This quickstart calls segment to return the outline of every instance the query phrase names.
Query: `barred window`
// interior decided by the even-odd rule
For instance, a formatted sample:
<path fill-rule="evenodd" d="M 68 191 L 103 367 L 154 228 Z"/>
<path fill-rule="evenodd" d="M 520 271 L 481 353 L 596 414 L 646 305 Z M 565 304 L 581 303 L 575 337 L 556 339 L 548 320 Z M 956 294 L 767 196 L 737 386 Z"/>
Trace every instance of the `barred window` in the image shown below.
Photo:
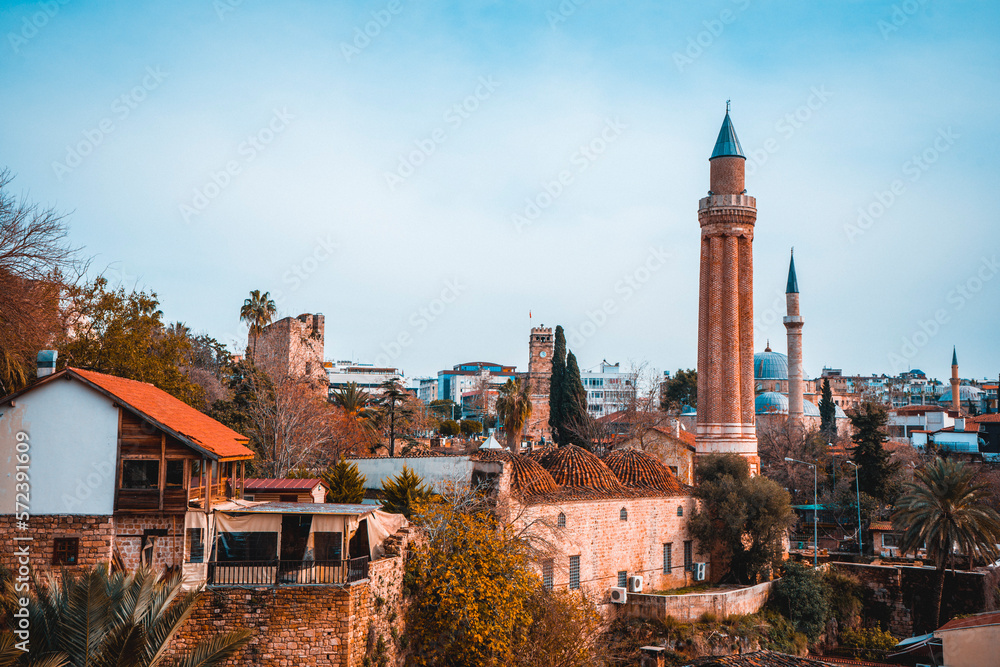
<path fill-rule="evenodd" d="M 543 587 L 547 590 L 552 590 L 554 585 L 554 563 L 552 559 L 543 561 L 542 566 Z"/>
<path fill-rule="evenodd" d="M 71 538 L 55 538 L 52 565 L 73 565 L 77 564 L 79 539 L 75 537 Z"/>
<path fill-rule="evenodd" d="M 620 511 L 620 516 L 619 514 L 620 521 L 627 521 L 628 519 L 628 514 L 627 509 L 623 507 Z"/>
<path fill-rule="evenodd" d="M 557 520 L 557 527 L 562 528 L 566 528 L 566 517 L 564 513 L 559 513 Z"/>
<path fill-rule="evenodd" d="M 617 586 L 623 588 L 627 586 L 627 571 L 619 571 L 617 575 L 618 581 Z"/>
<path fill-rule="evenodd" d="M 677 511 L 677 515 L 678 517 L 682 517 L 683 515 L 683 506 L 678 506 Z"/>
<path fill-rule="evenodd" d="M 670 573 L 672 570 L 672 543 L 663 543 L 663 573 Z"/>
<path fill-rule="evenodd" d="M 569 556 L 569 589 L 576 590 L 580 588 L 580 555 Z"/>
<path fill-rule="evenodd" d="M 684 567 L 685 571 L 691 571 L 693 562 L 693 546 L 692 541 L 684 541 Z"/>

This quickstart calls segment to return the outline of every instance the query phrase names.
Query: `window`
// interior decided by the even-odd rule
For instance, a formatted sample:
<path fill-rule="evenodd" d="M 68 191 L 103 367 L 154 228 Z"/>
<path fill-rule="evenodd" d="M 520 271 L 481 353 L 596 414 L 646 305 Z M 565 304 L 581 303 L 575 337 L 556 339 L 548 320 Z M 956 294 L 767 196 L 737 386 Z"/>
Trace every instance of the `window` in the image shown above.
<path fill-rule="evenodd" d="M 683 557 L 684 559 L 684 571 L 691 571 L 693 563 L 693 546 L 692 541 L 684 541 L 683 545 L 684 553 Z"/>
<path fill-rule="evenodd" d="M 221 562 L 232 561 L 274 561 L 277 557 L 278 532 L 219 532 L 218 537 L 218 549 L 217 560 Z"/>
<path fill-rule="evenodd" d="M 189 555 L 188 562 L 197 563 L 204 562 L 204 529 L 200 528 L 187 528 L 187 536 Z"/>
<path fill-rule="evenodd" d="M 183 487 L 184 469 L 184 460 L 166 460 L 165 481 L 166 487 Z"/>
<path fill-rule="evenodd" d="M 314 532 L 314 538 L 315 560 L 320 561 L 338 560 L 342 559 L 343 536 L 341 532 Z"/>
<path fill-rule="evenodd" d="M 74 537 L 72 538 L 55 538 L 52 563 L 54 565 L 77 565 L 79 539 Z"/>
<path fill-rule="evenodd" d="M 620 521 L 626 521 L 628 520 L 628 516 L 627 509 L 623 507 L 620 511 L 619 517 Z"/>
<path fill-rule="evenodd" d="M 552 559 L 549 559 L 542 562 L 542 571 L 543 587 L 547 590 L 552 590 L 554 583 L 554 563 Z"/>
<path fill-rule="evenodd" d="M 569 556 L 569 589 L 574 590 L 578 590 L 580 587 L 580 555 Z"/>
<path fill-rule="evenodd" d="M 557 527 L 562 528 L 566 528 L 566 517 L 564 513 L 560 513 L 557 518 Z"/>
<path fill-rule="evenodd" d="M 677 509 L 677 516 L 679 517 L 683 517 L 683 506 L 678 506 Z"/>
<path fill-rule="evenodd" d="M 670 573 L 672 570 L 672 543 L 663 543 L 663 573 Z"/>
<path fill-rule="evenodd" d="M 279 494 L 279 502 L 289 502 L 293 503 L 298 501 L 298 495 L 294 494 Z"/>
<path fill-rule="evenodd" d="M 898 535 L 893 533 L 882 533 L 882 543 L 883 547 L 898 547 Z"/>
<path fill-rule="evenodd" d="M 617 586 L 623 588 L 627 587 L 627 571 L 618 571 L 617 576 Z"/>
<path fill-rule="evenodd" d="M 121 489 L 127 489 L 146 490 L 158 488 L 159 460 L 123 460 L 122 467 Z"/>

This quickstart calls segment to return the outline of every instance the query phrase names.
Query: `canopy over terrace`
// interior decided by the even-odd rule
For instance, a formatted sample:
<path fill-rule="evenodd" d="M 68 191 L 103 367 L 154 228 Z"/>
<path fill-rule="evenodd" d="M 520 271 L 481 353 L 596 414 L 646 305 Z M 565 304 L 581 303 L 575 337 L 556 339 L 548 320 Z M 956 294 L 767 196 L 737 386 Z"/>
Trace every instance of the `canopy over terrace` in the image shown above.
<path fill-rule="evenodd" d="M 379 505 L 282 502 L 259 502 L 236 500 L 217 506 L 210 532 L 213 536 L 212 549 L 207 575 L 209 585 L 341 584 L 367 577 L 367 563 L 383 555 L 382 542 L 407 522 L 403 516 L 381 512 Z"/>

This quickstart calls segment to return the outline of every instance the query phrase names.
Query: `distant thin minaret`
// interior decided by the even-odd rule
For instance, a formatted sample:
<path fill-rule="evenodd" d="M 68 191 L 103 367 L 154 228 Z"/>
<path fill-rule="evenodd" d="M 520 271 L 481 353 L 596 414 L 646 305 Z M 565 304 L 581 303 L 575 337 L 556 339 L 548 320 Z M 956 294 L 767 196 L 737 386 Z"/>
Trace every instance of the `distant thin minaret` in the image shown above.
<path fill-rule="evenodd" d="M 789 383 L 788 387 L 789 423 L 795 426 L 801 427 L 803 416 L 803 380 L 801 336 L 804 319 L 800 316 L 799 303 L 799 292 L 794 263 L 794 255 L 792 250 L 786 289 L 786 304 L 787 314 L 783 320 L 787 335 L 788 367 Z"/>
<path fill-rule="evenodd" d="M 957 411 L 961 410 L 960 389 L 960 381 L 958 372 L 957 351 L 953 345 L 953 356 L 951 368 L 952 405 L 952 408 Z"/>

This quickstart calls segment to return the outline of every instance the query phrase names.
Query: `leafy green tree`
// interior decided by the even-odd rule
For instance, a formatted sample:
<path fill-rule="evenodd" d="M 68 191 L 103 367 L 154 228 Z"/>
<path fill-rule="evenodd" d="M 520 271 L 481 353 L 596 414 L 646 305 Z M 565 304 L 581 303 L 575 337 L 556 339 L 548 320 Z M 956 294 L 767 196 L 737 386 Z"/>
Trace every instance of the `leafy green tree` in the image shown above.
<path fill-rule="evenodd" d="M 440 419 L 455 419 L 456 417 L 457 406 L 455 402 L 449 399 L 436 399 L 438 400 L 431 401 L 428 407 L 430 411 Z"/>
<path fill-rule="evenodd" d="M 706 455 L 699 460 L 696 475 L 698 482 L 694 495 L 702 502 L 689 521 L 690 532 L 699 542 L 701 550 L 720 554 L 722 563 L 728 561 L 728 572 L 721 578 L 743 583 L 756 583 L 759 576 L 780 563 L 784 536 L 787 529 L 794 521 L 788 493 L 775 482 L 761 475 L 750 477 L 747 460 L 737 454 Z"/>
<path fill-rule="evenodd" d="M 837 438 L 836 410 L 836 406 L 832 398 L 832 393 L 829 378 L 824 378 L 822 388 L 822 396 L 818 406 L 821 418 L 821 430 L 831 442 Z"/>
<path fill-rule="evenodd" d="M 459 435 L 461 432 L 461 428 L 458 422 L 452 419 L 447 419 L 440 423 L 438 431 L 441 435 L 451 437 Z"/>
<path fill-rule="evenodd" d="M 189 616 L 200 594 L 196 592 L 182 593 L 180 572 L 166 578 L 144 567 L 129 573 L 109 571 L 106 565 L 100 565 L 92 570 L 78 574 L 65 572 L 60 580 L 47 586 L 35 586 L 29 597 L 28 609 L 32 620 L 30 650 L 26 654 L 11 645 L 11 630 L 4 632 L 0 644 L 0 664 L 40 667 L 86 667 L 112 665 L 119 667 L 151 667 L 158 665 L 173 667 L 210 667 L 224 664 L 250 639 L 251 631 L 243 629 L 204 638 L 179 660 L 165 661 L 162 654 Z"/>
<path fill-rule="evenodd" d="M 797 631 L 804 633 L 812 641 L 816 641 L 823 630 L 830 612 L 827 600 L 829 592 L 822 574 L 810 567 L 794 562 L 787 562 L 784 574 L 774 587 L 771 600 L 778 610 L 790 620 Z"/>
<path fill-rule="evenodd" d="M 494 514 L 481 508 L 465 508 L 446 501 L 423 506 L 415 521 L 423 528 L 427 540 L 415 545 L 408 560 L 408 577 L 413 597 L 407 613 L 407 627 L 413 665 L 450 665 L 456 667 L 500 666 L 511 663 L 516 648 L 523 644 L 530 624 L 529 599 L 539 580 L 531 573 L 528 547 L 511 527 L 500 524 Z"/>
<path fill-rule="evenodd" d="M 89 284 L 67 288 L 65 315 L 68 326 L 56 345 L 60 352 L 59 366 L 69 365 L 152 384 L 191 405 L 201 406 L 204 391 L 191 381 L 184 369 L 190 362 L 192 343 L 185 329 L 167 328 L 164 323 L 157 296 L 154 292 L 126 292 L 124 288 L 110 289 L 105 278 L 97 277 Z"/>
<path fill-rule="evenodd" d="M 326 501 L 330 503 L 359 504 L 364 500 L 366 477 L 360 473 L 356 463 L 348 463 L 343 457 L 336 463 L 320 476 L 327 487 Z"/>
<path fill-rule="evenodd" d="M 661 384 L 661 410 L 673 413 L 680 413 L 685 406 L 697 406 L 697 371 L 693 369 L 684 370 L 679 368 L 670 379 Z"/>
<path fill-rule="evenodd" d="M 555 331 L 551 379 L 550 378 L 549 425 L 553 438 L 557 444 L 562 444 L 565 436 L 560 431 L 563 421 L 564 380 L 566 372 L 566 343 L 564 331 L 561 325 L 557 325 Z"/>
<path fill-rule="evenodd" d="M 517 451 L 519 438 L 532 413 L 532 406 L 530 394 L 529 383 L 518 379 L 509 379 L 499 390 L 499 396 L 497 400 L 497 411 L 505 432 L 507 447 L 513 451 Z"/>
<path fill-rule="evenodd" d="M 483 425 L 481 422 L 474 420 L 462 420 L 460 423 L 460 429 L 463 436 L 468 437 L 482 433 L 483 429 Z"/>
<path fill-rule="evenodd" d="M 854 432 L 851 438 L 854 445 L 851 454 L 852 459 L 858 466 L 860 491 L 890 503 L 897 492 L 892 481 L 899 465 L 892 461 L 890 453 L 885 450 L 884 443 L 888 441 L 887 425 L 888 413 L 884 406 L 871 400 L 867 400 L 848 411 Z"/>
<path fill-rule="evenodd" d="M 899 548 L 903 553 L 912 552 L 925 545 L 929 556 L 936 562 L 938 575 L 934 617 L 939 627 L 942 623 L 941 608 L 946 568 L 954 556 L 953 548 L 968 557 L 992 561 L 997 558 L 1000 539 L 1000 514 L 986 502 L 990 492 L 986 485 L 975 481 L 975 471 L 960 461 L 938 458 L 916 472 L 914 481 L 906 484 L 892 516 L 893 528 L 903 532 Z"/>
<path fill-rule="evenodd" d="M 417 506 L 432 500 L 436 495 L 430 487 L 424 484 L 422 480 L 412 469 L 404 465 L 400 473 L 392 478 L 387 478 L 382 482 L 383 511 L 402 514 L 409 519 L 413 517 Z"/>

